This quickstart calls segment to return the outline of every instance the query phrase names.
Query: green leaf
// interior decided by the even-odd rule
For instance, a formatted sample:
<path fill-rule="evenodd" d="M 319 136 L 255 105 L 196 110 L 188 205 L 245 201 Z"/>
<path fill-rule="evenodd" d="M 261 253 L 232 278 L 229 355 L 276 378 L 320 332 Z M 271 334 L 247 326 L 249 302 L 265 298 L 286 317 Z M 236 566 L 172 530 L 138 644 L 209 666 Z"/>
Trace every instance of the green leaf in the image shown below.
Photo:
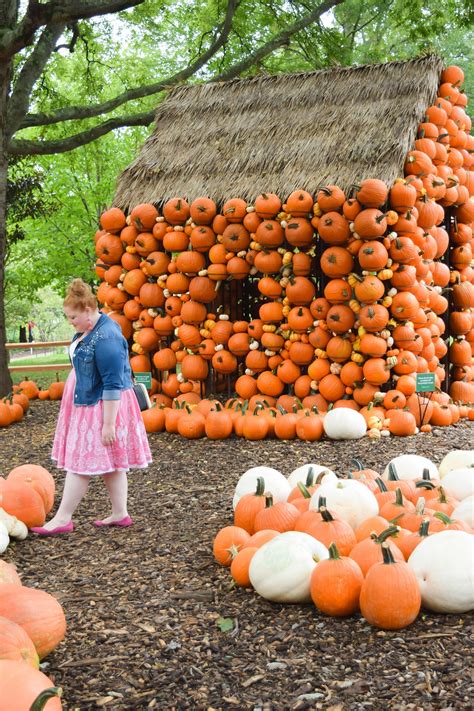
<path fill-rule="evenodd" d="M 218 617 L 216 624 L 222 632 L 229 632 L 233 630 L 235 625 L 234 620 L 231 618 Z"/>

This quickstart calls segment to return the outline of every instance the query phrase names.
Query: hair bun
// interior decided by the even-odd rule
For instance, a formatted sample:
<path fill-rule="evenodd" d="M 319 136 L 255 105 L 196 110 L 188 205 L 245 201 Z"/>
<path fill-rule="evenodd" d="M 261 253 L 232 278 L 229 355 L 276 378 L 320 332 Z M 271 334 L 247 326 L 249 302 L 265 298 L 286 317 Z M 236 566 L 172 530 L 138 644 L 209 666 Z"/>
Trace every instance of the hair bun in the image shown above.
<path fill-rule="evenodd" d="M 64 301 L 64 305 L 82 310 L 86 308 L 97 308 L 97 300 L 90 286 L 80 278 L 74 278 L 67 287 L 66 297 Z"/>
<path fill-rule="evenodd" d="M 68 294 L 76 296 L 81 298 L 91 293 L 92 293 L 89 285 L 85 283 L 82 279 L 76 277 L 69 285 L 68 290 Z"/>

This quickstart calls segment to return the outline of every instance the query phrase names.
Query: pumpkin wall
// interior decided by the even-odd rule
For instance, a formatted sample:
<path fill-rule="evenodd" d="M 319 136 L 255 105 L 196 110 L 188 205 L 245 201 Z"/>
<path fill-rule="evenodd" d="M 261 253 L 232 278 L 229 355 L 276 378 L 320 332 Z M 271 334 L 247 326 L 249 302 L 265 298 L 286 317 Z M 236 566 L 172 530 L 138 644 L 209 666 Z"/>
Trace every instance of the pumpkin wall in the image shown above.
<path fill-rule="evenodd" d="M 244 400 L 259 395 L 273 404 L 287 394 L 325 412 L 331 405 L 363 408 L 384 399 L 395 409 L 403 408 L 414 392 L 416 372 L 434 372 L 438 389 L 448 391 L 455 403 L 474 403 L 473 330 L 474 286 L 473 253 L 474 197 L 474 141 L 462 86 L 462 70 L 449 66 L 442 74 L 437 100 L 427 109 L 412 150 L 406 156 L 403 175 L 390 186 L 370 176 L 348 194 L 335 185 L 324 185 L 315 196 L 299 188 L 290 195 L 261 194 L 252 205 L 237 197 L 219 205 L 206 196 L 189 203 L 179 196 L 157 207 L 150 204 L 136 205 L 128 216 L 116 207 L 103 212 L 96 237 L 96 272 L 102 280 L 97 294 L 104 311 L 118 322 L 131 345 L 131 365 L 134 372 L 151 371 L 154 377 L 152 390 L 159 402 L 169 404 L 177 397 L 191 402 L 227 387 Z M 442 406 L 450 399 L 448 395 L 439 397 Z"/>

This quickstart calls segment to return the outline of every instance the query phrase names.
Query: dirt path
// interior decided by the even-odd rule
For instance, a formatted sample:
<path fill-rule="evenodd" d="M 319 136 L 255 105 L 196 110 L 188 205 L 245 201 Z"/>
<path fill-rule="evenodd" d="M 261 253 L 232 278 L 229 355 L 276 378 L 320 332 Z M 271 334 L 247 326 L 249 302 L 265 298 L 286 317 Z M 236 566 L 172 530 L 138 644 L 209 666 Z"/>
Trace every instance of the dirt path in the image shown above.
<path fill-rule="evenodd" d="M 69 622 L 66 640 L 44 662 L 43 669 L 64 691 L 64 709 L 215 709 L 249 709 L 256 711 L 298 709 L 351 710 L 472 709 L 472 689 L 469 684 L 471 646 L 469 640 L 474 615 L 421 615 L 411 627 L 400 632 L 376 631 L 358 616 L 344 621 L 324 617 L 312 606 L 285 606 L 268 603 L 252 592 L 233 588 L 228 570 L 218 567 L 212 559 L 212 539 L 219 527 L 231 524 L 231 500 L 236 480 L 250 465 L 271 464 L 286 474 L 308 461 L 324 464 L 345 475 L 355 455 L 379 471 L 391 457 L 407 452 L 429 455 L 437 464 L 449 449 L 473 447 L 473 425 L 466 423 L 430 434 L 406 439 L 311 444 L 273 441 L 253 443 L 235 439 L 222 442 L 199 440 L 191 443 L 168 434 L 149 437 L 155 460 L 149 471 L 130 475 L 130 512 L 137 524 L 129 529 L 95 530 L 91 521 L 109 512 L 103 482 L 95 480 L 75 519 L 76 529 L 72 535 L 48 539 L 31 538 L 9 547 L 3 558 L 15 563 L 25 585 L 41 588 L 59 597 Z M 63 475 L 52 468 L 49 458 L 58 404 L 34 402 L 24 423 L 0 431 L 1 474 L 27 461 L 44 465 L 56 475 L 60 495 Z M 232 620 L 232 630 L 221 631 L 222 618 Z"/>

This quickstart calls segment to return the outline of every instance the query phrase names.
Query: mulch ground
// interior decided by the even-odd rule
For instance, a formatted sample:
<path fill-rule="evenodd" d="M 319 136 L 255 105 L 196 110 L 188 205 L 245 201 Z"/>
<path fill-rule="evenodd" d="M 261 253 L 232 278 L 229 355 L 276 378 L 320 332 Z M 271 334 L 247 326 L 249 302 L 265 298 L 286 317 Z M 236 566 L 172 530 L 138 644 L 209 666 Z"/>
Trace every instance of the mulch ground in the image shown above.
<path fill-rule="evenodd" d="M 401 453 L 422 453 L 439 463 L 447 450 L 473 447 L 473 424 L 464 423 L 407 439 L 308 444 L 270 440 L 258 444 L 236 439 L 220 442 L 202 440 L 189 442 L 166 433 L 149 437 L 155 461 L 148 471 L 130 474 L 130 512 L 136 523 L 131 529 L 95 529 L 91 520 L 109 514 L 103 481 L 94 481 L 75 517 L 76 530 L 70 535 L 54 538 L 32 537 L 10 546 L 3 558 L 15 563 L 25 585 L 46 590 L 61 601 L 69 624 L 66 639 L 42 664 L 42 668 L 63 690 L 63 708 L 71 709 L 250 709 L 257 711 L 297 709 L 352 710 L 453 710 L 472 708 L 470 636 L 474 614 L 440 616 L 426 611 L 409 628 L 395 632 L 377 631 L 358 616 L 342 620 L 324 617 L 311 605 L 286 606 L 268 603 L 251 591 L 234 588 L 228 570 L 216 565 L 212 556 L 212 539 L 219 528 L 231 523 L 231 501 L 236 480 L 249 466 L 268 464 L 287 474 L 300 465 L 311 461 L 325 464 L 344 476 L 353 457 L 380 471 L 389 459 Z M 42 464 L 55 474 L 60 497 L 64 475 L 53 468 L 49 457 L 58 408 L 56 403 L 34 402 L 24 422 L 0 431 L 0 459 L 2 474 L 25 462 Z"/>

